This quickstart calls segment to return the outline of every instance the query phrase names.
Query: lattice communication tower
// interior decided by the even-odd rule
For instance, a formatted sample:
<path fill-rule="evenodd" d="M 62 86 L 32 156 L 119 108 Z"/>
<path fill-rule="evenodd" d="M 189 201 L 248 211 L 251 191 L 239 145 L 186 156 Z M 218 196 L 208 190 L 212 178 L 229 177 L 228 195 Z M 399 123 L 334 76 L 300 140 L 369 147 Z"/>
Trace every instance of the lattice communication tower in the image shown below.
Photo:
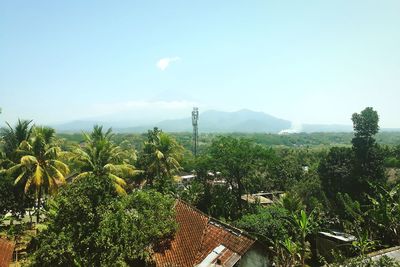
<path fill-rule="evenodd" d="M 198 142 L 198 124 L 199 112 L 197 107 L 194 107 L 192 112 L 192 116 L 193 134 L 193 152 L 195 156 L 197 156 Z"/>

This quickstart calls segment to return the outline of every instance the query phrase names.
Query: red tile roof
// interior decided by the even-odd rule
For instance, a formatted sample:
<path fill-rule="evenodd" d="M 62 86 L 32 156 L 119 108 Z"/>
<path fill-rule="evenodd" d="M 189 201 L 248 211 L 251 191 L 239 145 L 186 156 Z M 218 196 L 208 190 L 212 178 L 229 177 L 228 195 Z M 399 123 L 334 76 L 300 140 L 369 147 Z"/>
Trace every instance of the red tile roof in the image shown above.
<path fill-rule="evenodd" d="M 0 267 L 8 267 L 10 264 L 12 260 L 13 250 L 14 252 L 15 243 L 12 242 L 4 239 L 0 239 Z"/>
<path fill-rule="evenodd" d="M 171 267 L 190 267 L 201 263 L 207 255 L 211 253 L 213 249 L 220 245 L 225 246 L 230 252 L 229 256 L 235 254 L 241 255 L 245 254 L 250 247 L 254 244 L 255 240 L 249 237 L 241 231 L 228 225 L 211 218 L 193 207 L 178 199 L 175 206 L 176 214 L 176 219 L 179 226 L 174 238 L 167 246 L 155 253 L 155 258 L 156 266 Z M 230 258 L 223 257 L 227 260 Z"/>

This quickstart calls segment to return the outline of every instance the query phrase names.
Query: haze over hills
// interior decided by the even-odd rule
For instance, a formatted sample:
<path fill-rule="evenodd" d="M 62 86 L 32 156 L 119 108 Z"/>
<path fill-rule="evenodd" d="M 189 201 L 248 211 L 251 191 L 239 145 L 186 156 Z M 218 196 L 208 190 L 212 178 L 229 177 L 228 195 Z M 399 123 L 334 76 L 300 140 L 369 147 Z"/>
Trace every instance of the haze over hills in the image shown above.
<path fill-rule="evenodd" d="M 352 125 L 326 124 L 305 124 L 292 127 L 292 123 L 287 120 L 278 118 L 262 112 L 257 112 L 245 109 L 234 112 L 226 112 L 214 110 L 210 110 L 200 113 L 199 120 L 199 126 L 200 132 L 208 132 L 212 133 L 219 132 L 223 133 L 230 132 L 242 132 L 247 133 L 254 132 L 277 133 L 312 132 L 347 132 L 352 131 Z M 168 132 L 188 132 L 192 131 L 192 126 L 191 117 L 179 119 L 174 119 L 161 121 L 157 123 L 149 123 L 146 125 L 142 123 L 125 121 L 111 122 L 94 120 L 90 120 L 73 121 L 68 123 L 56 125 L 52 125 L 58 132 L 71 132 L 90 131 L 95 124 L 103 125 L 106 128 L 112 127 L 115 132 L 127 133 L 130 132 L 144 132 L 156 126 Z"/>

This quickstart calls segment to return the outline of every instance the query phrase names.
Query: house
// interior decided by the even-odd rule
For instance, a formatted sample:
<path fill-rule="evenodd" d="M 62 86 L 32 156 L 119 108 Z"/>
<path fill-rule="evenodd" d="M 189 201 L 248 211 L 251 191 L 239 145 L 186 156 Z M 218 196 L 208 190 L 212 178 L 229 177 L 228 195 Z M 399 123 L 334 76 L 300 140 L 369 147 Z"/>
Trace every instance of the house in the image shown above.
<path fill-rule="evenodd" d="M 245 194 L 241 196 L 242 201 L 251 204 L 259 204 L 263 206 L 267 206 L 272 204 L 279 199 L 284 195 L 284 191 L 277 191 L 273 192 L 263 192 L 252 194 Z"/>
<path fill-rule="evenodd" d="M 241 196 L 242 201 L 246 202 L 250 204 L 259 204 L 263 206 L 267 206 L 274 203 L 273 202 L 271 199 L 270 199 L 266 197 L 258 195 L 252 194 L 246 194 Z"/>
<path fill-rule="evenodd" d="M 186 267 L 199 266 L 203 267 L 208 266 L 255 266 L 269 266 L 267 253 L 256 240 L 243 231 L 210 217 L 188 204 L 178 199 L 175 204 L 176 218 L 178 225 L 178 229 L 172 240 L 155 251 L 155 265 L 161 267 Z"/>
<path fill-rule="evenodd" d="M 14 250 L 15 246 L 15 243 L 5 239 L 1 238 L 0 239 L 0 267 L 8 267 L 10 264 L 11 263 Z"/>
<path fill-rule="evenodd" d="M 196 177 L 196 175 L 194 174 L 188 174 L 186 175 L 182 175 L 178 177 L 178 182 L 179 182 L 185 185 L 188 184 L 193 181 Z"/>
<path fill-rule="evenodd" d="M 317 234 L 315 243 L 316 249 L 317 254 L 324 257 L 328 262 L 333 261 L 334 259 L 333 251 L 340 251 L 342 255 L 348 256 L 352 256 L 351 250 L 350 250 L 352 242 L 356 240 L 355 236 L 345 233 L 337 231 L 333 231 L 325 232 L 322 231 Z"/>

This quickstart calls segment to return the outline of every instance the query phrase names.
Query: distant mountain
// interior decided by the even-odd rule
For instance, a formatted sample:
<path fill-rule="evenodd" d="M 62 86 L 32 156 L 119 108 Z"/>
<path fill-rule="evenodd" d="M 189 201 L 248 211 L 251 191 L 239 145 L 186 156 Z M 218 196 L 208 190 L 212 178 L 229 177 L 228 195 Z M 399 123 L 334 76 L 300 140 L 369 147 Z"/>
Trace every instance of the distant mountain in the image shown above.
<path fill-rule="evenodd" d="M 291 124 L 290 121 L 277 118 L 262 112 L 256 112 L 244 109 L 236 112 L 225 112 L 212 110 L 203 112 L 199 116 L 199 130 L 202 132 L 264 132 L 277 133 L 284 129 L 290 128 Z M 168 120 L 155 124 L 160 128 L 166 131 L 192 131 L 192 123 L 190 117 L 179 120 Z"/>
<path fill-rule="evenodd" d="M 287 134 L 299 132 L 299 131 L 308 133 L 315 132 L 350 132 L 353 130 L 351 125 L 326 124 L 304 124 L 299 127 L 291 128 L 291 122 L 286 120 L 275 117 L 262 112 L 257 112 L 245 109 L 234 112 L 225 112 L 213 110 L 202 112 L 199 117 L 199 131 L 205 133 L 219 133 L 235 132 L 250 133 L 254 132 L 275 133 L 285 133 Z M 112 127 L 114 132 L 125 133 L 139 133 L 144 132 L 156 126 L 167 132 L 192 132 L 192 124 L 191 117 L 180 119 L 166 120 L 156 123 L 149 122 L 147 125 L 140 122 L 114 121 L 115 122 L 90 121 L 73 121 L 68 123 L 56 125 L 51 125 L 59 132 L 72 132 L 91 131 L 95 124 L 103 125 L 106 128 Z M 397 131 L 400 129 L 389 129 L 392 131 Z M 382 129 L 384 132 L 386 129 Z"/>
<path fill-rule="evenodd" d="M 225 112 L 213 110 L 206 111 L 200 114 L 199 119 L 199 128 L 201 132 L 260 132 L 277 133 L 281 130 L 290 128 L 291 124 L 290 121 L 277 118 L 262 112 L 257 112 L 245 109 L 235 112 Z M 183 132 L 192 131 L 192 124 L 191 117 L 186 117 L 188 118 L 160 121 L 162 122 L 146 125 L 142 125 L 129 122 L 118 122 L 82 121 L 73 121 L 65 124 L 53 125 L 56 130 L 60 132 L 71 132 L 90 131 L 95 124 L 103 125 L 106 128 L 112 127 L 115 132 L 143 132 L 156 126 L 168 132 Z"/>

